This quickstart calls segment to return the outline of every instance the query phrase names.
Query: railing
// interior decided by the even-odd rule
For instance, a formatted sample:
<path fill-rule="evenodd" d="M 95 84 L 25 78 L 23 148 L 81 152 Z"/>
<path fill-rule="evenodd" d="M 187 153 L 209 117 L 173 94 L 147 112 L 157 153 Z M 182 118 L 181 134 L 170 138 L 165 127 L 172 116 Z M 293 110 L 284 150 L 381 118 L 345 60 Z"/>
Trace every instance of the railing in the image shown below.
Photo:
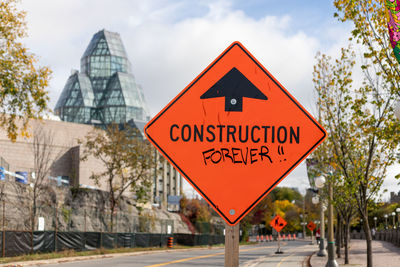
<path fill-rule="evenodd" d="M 400 230 L 398 229 L 387 229 L 389 230 L 384 230 L 376 231 L 374 236 L 373 234 L 372 236 L 373 240 L 377 240 L 389 242 L 397 246 L 400 246 Z M 365 233 L 363 232 L 352 232 L 351 234 L 351 238 L 354 239 L 365 239 Z"/>

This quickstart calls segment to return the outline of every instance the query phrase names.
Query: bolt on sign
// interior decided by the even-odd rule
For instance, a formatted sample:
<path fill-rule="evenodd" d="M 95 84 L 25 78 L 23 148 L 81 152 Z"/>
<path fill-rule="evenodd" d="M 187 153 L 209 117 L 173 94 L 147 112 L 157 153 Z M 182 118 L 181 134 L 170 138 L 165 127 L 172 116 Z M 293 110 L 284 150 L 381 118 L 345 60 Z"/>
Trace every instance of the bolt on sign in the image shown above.
<path fill-rule="evenodd" d="M 324 140 L 326 132 L 318 123 L 300 104 L 261 64 L 241 43 L 235 41 L 145 126 L 145 132 L 148 139 L 165 157 L 208 202 L 229 225 L 235 225 L 265 196 Z"/>
<path fill-rule="evenodd" d="M 307 224 L 307 227 L 312 233 L 316 227 L 315 223 L 311 221 Z"/>
<path fill-rule="evenodd" d="M 287 223 L 281 216 L 277 215 L 270 221 L 270 226 L 274 228 L 277 232 L 279 232 L 285 227 Z"/>

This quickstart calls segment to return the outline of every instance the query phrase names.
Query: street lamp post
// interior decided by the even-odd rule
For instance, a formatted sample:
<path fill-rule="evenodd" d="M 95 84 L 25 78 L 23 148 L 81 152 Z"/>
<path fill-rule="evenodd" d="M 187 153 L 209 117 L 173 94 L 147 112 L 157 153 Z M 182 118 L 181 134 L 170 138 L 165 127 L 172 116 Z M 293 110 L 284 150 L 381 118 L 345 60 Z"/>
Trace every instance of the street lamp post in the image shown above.
<path fill-rule="evenodd" d="M 361 232 L 363 225 L 363 220 L 361 217 L 360 222 L 360 232 Z"/>
<path fill-rule="evenodd" d="M 325 246 L 324 242 L 325 238 L 325 229 L 324 210 L 323 201 L 320 201 L 320 236 L 319 251 L 317 254 L 317 256 L 321 257 L 325 257 L 327 255 L 327 251 L 325 250 Z M 322 189 L 324 186 L 326 181 L 324 177 L 322 176 L 320 176 L 315 179 L 315 184 L 318 189 Z"/>
<path fill-rule="evenodd" d="M 316 204 L 320 203 L 318 195 L 316 195 L 312 197 L 312 202 L 314 205 L 318 205 Z M 313 246 L 314 242 L 314 238 L 313 231 L 311 231 L 311 235 L 312 233 L 311 238 L 312 236 L 311 243 Z M 315 220 L 314 222 L 316 224 L 317 224 Z M 317 228 L 318 230 L 318 227 Z"/>
<path fill-rule="evenodd" d="M 397 213 L 393 212 L 390 214 L 392 215 L 393 229 L 396 229 L 395 222 L 395 216 L 396 214 Z"/>
<path fill-rule="evenodd" d="M 306 194 L 303 199 L 303 207 L 302 212 L 304 213 L 300 216 L 302 216 L 303 233 L 303 237 L 305 240 L 306 236 L 305 224 L 305 220 L 306 218 L 305 217 L 306 213 L 305 215 L 306 202 L 305 204 L 306 198 Z"/>
<path fill-rule="evenodd" d="M 388 229 L 388 226 L 387 221 L 388 215 L 386 214 L 384 215 L 385 221 L 385 229 Z"/>
<path fill-rule="evenodd" d="M 304 219 L 305 221 L 304 215 L 300 214 L 301 219 L 302 217 L 302 222 L 300 224 L 302 225 L 303 229 L 303 238 L 304 240 L 306 238 L 305 225 Z"/>
<path fill-rule="evenodd" d="M 377 229 L 377 217 L 375 217 L 373 218 L 374 222 L 375 230 Z"/>
<path fill-rule="evenodd" d="M 299 223 L 302 225 L 303 229 L 303 239 L 305 239 L 306 238 L 305 233 L 305 231 L 306 223 L 304 222 Z"/>
<path fill-rule="evenodd" d="M 328 233 L 328 261 L 326 265 L 326 267 L 337 267 L 339 266 L 336 261 L 335 258 L 335 248 L 334 235 L 334 231 L 333 218 L 334 218 L 332 201 L 333 197 L 333 190 L 331 181 L 328 181 Z"/>

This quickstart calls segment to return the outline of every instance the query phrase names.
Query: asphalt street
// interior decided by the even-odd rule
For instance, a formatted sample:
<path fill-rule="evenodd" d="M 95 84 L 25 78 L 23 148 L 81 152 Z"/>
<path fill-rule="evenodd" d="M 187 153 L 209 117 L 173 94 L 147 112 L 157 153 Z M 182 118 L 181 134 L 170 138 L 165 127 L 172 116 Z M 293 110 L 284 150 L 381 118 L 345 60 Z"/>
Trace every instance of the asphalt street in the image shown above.
<path fill-rule="evenodd" d="M 190 266 L 224 266 L 224 247 L 216 249 L 196 249 L 188 251 L 171 250 L 167 251 L 154 252 L 142 255 L 127 256 L 123 256 L 75 262 L 69 262 L 45 265 L 49 267 L 74 267 L 78 266 L 83 267 L 125 267 L 140 267 L 145 266 L 149 267 L 164 266 L 177 266 L 181 267 Z M 287 242 L 283 242 L 282 247 L 283 254 L 275 254 L 277 247 L 277 242 L 265 242 L 254 245 L 240 246 L 240 257 L 239 255 L 240 266 L 247 267 L 265 266 L 282 267 L 302 266 L 303 261 L 317 249 L 316 246 L 309 245 L 309 242 L 299 241 L 291 241 Z"/>

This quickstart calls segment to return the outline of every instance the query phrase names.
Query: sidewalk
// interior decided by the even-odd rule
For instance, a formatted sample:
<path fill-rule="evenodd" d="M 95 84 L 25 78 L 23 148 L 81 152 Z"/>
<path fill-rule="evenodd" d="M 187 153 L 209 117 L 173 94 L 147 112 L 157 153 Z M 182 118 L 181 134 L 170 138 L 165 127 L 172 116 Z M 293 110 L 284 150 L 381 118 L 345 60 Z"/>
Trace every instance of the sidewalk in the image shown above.
<path fill-rule="evenodd" d="M 380 267 L 397 266 L 400 262 L 400 248 L 395 246 L 389 242 L 379 241 L 372 241 L 373 257 L 373 267 Z M 349 257 L 349 264 L 347 265 L 344 264 L 344 251 L 342 248 L 342 254 L 340 259 L 336 258 L 337 263 L 341 266 L 367 266 L 366 251 L 366 240 L 351 240 L 350 244 Z M 315 252 L 311 258 L 311 267 L 325 267 L 327 261 L 327 257 L 318 257 Z"/>

